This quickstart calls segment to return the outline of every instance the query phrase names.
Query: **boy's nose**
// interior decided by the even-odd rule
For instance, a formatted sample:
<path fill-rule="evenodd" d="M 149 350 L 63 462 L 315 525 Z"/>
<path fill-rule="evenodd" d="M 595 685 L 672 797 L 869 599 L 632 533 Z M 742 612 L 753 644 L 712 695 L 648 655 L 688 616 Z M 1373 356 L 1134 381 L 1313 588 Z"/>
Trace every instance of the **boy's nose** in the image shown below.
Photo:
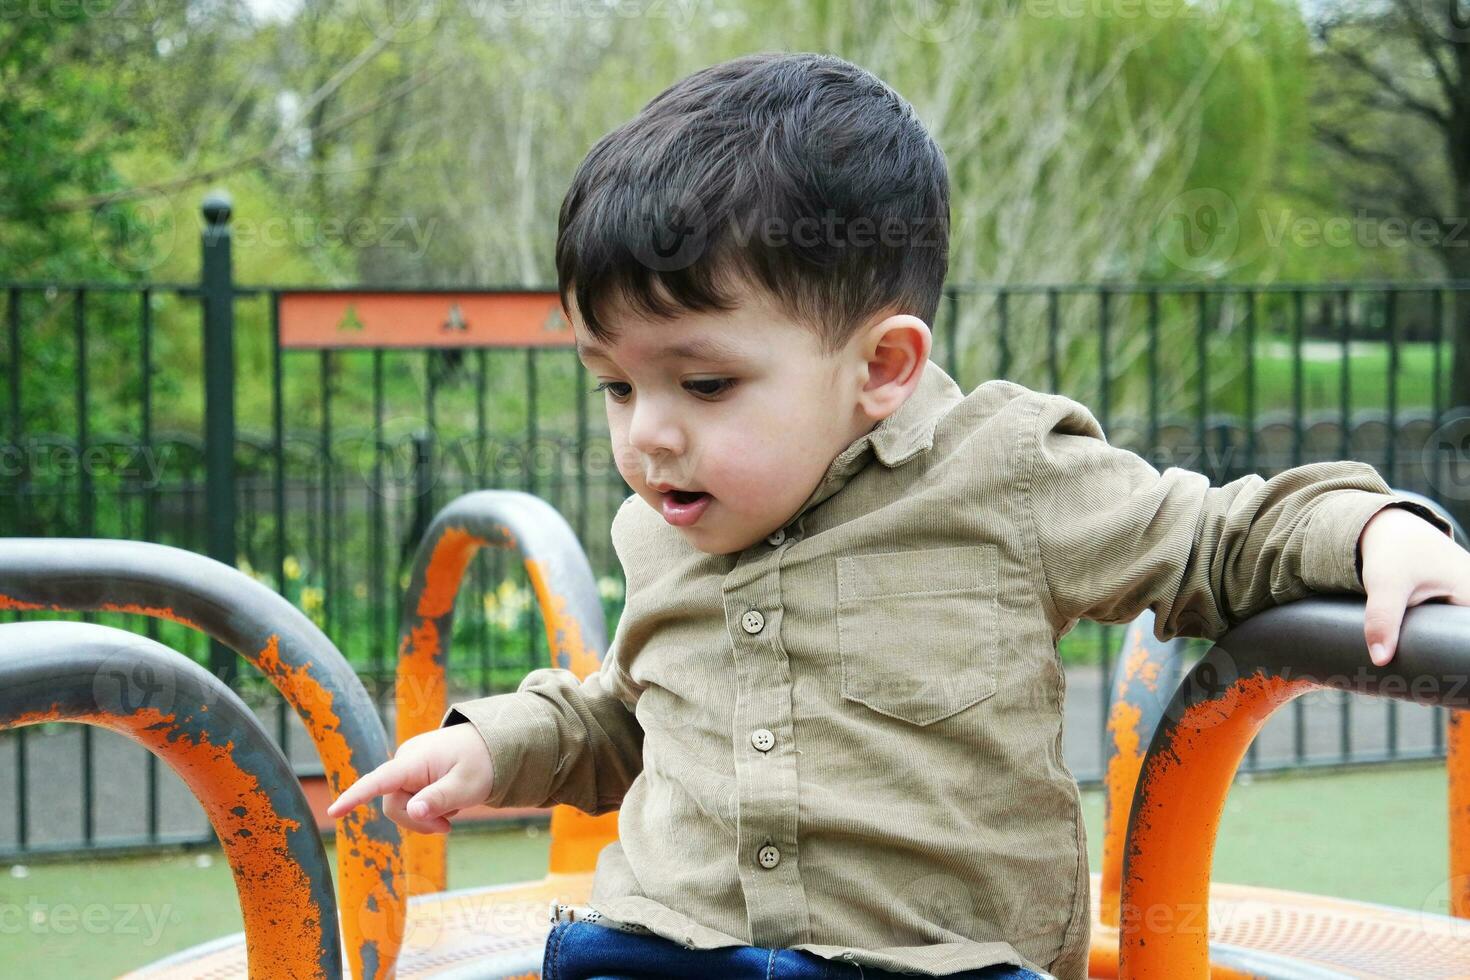
<path fill-rule="evenodd" d="M 681 454 L 685 447 L 682 427 L 671 414 L 640 405 L 635 409 L 628 436 L 630 445 L 644 455 Z"/>

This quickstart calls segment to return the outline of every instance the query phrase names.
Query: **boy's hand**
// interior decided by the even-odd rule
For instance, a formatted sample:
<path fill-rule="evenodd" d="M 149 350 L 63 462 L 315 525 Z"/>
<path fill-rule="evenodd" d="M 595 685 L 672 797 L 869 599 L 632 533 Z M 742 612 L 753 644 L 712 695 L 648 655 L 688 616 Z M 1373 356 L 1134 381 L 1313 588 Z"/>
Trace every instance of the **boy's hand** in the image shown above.
<path fill-rule="evenodd" d="M 327 814 L 336 819 L 374 798 L 385 795 L 383 812 L 400 827 L 423 833 L 446 833 L 452 828 L 448 820 L 462 808 L 483 802 L 490 794 L 494 780 L 493 763 L 484 741 L 472 724 L 462 723 L 420 734 L 405 741 L 391 759 L 360 778 L 328 807 Z"/>
<path fill-rule="evenodd" d="M 1404 508 L 1388 507 L 1374 514 L 1359 537 L 1363 583 L 1366 593 L 1365 633 L 1371 660 L 1380 667 L 1390 662 L 1396 651 L 1400 628 L 1407 607 L 1441 597 L 1456 605 L 1470 605 L 1470 555 L 1439 528 Z"/>

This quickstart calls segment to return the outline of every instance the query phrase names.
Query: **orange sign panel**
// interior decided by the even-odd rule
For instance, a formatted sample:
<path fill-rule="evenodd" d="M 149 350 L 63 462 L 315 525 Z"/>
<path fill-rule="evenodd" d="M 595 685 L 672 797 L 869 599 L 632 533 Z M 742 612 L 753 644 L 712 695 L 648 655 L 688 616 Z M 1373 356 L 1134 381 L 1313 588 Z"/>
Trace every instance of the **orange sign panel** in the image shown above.
<path fill-rule="evenodd" d="M 460 292 L 289 291 L 279 294 L 281 347 L 317 349 L 342 348 L 573 347 L 575 338 L 555 292 Z"/>

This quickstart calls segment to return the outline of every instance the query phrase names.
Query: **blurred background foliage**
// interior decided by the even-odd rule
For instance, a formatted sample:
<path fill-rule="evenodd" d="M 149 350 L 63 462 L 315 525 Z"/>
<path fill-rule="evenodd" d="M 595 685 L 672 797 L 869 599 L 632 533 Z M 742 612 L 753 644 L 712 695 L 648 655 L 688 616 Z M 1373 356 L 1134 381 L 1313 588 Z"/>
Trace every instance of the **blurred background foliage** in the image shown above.
<path fill-rule="evenodd" d="M 1342 62 L 1338 48 L 1372 33 L 1371 63 L 1410 89 L 1434 83 L 1429 55 L 1410 33 L 1413 0 L 1304 8 L 1281 0 L 1010 0 L 944 4 L 923 0 L 788 3 L 769 0 L 532 0 L 406 3 L 401 0 L 205 2 L 178 0 L 30 0 L 8 6 L 0 31 L 0 277 L 28 279 L 195 279 L 199 199 L 209 186 L 227 185 L 236 200 L 237 280 L 248 283 L 549 284 L 557 207 L 574 168 L 591 144 L 679 76 L 754 49 L 830 50 L 872 69 L 913 103 L 948 155 L 954 187 L 954 282 L 1172 281 L 1195 278 L 1263 281 L 1446 275 L 1446 257 L 1434 247 L 1321 246 L 1273 233 L 1285 221 L 1352 216 L 1365 201 L 1339 167 L 1365 168 L 1320 131 L 1350 120 L 1354 134 L 1415 151 L 1426 162 L 1428 195 L 1453 204 L 1456 178 L 1412 111 L 1363 112 L 1353 93 L 1383 105 L 1384 86 Z M 1208 190 L 1233 211 L 1239 241 L 1209 262 L 1187 254 L 1190 223 L 1170 221 L 1171 203 Z"/>

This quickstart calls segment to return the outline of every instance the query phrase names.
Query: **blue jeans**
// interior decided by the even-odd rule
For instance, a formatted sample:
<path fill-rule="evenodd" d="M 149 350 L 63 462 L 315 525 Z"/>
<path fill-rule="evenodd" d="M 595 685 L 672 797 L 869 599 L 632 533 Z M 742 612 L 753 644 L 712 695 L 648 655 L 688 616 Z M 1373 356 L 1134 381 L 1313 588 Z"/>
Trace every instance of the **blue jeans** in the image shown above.
<path fill-rule="evenodd" d="M 737 946 L 695 951 L 655 935 L 625 932 L 586 921 L 563 921 L 556 924 L 548 935 L 541 980 L 659 980 L 670 977 L 731 980 L 911 980 L 916 975 L 896 973 L 823 958 L 806 951 L 748 946 Z M 950 980 L 1034 980 L 1041 975 L 1017 966 L 1001 965 L 949 975 Z"/>

